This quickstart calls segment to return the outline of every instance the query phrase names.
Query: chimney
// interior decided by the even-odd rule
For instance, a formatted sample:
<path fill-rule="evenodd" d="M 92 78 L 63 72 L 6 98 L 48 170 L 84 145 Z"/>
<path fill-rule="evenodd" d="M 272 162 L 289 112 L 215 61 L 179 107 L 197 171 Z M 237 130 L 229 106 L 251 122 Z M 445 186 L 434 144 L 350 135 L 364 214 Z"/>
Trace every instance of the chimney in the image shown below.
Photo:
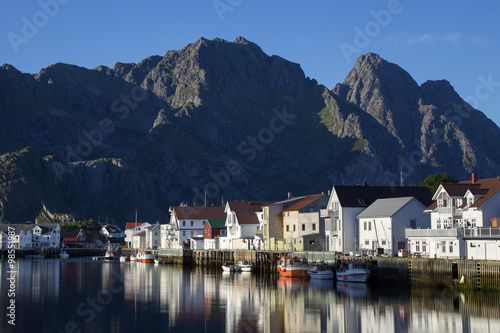
<path fill-rule="evenodd" d="M 478 180 L 478 174 L 476 173 L 472 173 L 472 184 L 475 184 Z"/>
<path fill-rule="evenodd" d="M 290 192 L 288 192 L 288 199 L 291 199 L 292 197 L 292 193 Z"/>

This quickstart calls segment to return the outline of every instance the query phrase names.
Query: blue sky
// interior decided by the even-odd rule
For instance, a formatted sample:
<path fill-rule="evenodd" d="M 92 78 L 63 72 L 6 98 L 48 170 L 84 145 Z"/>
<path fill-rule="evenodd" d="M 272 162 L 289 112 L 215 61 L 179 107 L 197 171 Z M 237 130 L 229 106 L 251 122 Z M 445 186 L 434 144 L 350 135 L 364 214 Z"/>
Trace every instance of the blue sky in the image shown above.
<path fill-rule="evenodd" d="M 427 80 L 447 79 L 460 95 L 500 125 L 500 19 L 500 1 L 484 1 L 473 3 L 469 1 L 394 0 L 374 1 L 291 0 L 285 1 L 237 0 L 152 0 L 139 1 L 15 0 L 3 0 L 0 4 L 0 63 L 8 63 L 23 72 L 35 73 L 53 63 L 62 62 L 89 68 L 105 65 L 112 67 L 116 62 L 137 62 L 152 55 L 163 55 L 169 50 L 179 49 L 202 36 L 209 39 L 217 37 L 232 41 L 239 35 L 256 43 L 269 55 L 275 54 L 301 65 L 306 75 L 331 88 L 343 80 L 352 67 L 357 56 L 370 52 L 374 52 L 405 69 L 420 85 Z"/>

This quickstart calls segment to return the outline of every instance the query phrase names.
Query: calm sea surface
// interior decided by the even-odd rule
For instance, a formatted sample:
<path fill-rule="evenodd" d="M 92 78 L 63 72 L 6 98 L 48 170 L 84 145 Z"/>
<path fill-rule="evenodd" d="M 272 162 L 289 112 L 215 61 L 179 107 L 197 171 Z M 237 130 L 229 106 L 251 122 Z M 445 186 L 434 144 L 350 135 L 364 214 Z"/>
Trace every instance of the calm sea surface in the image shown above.
<path fill-rule="evenodd" d="M 500 332 L 500 294 L 454 293 L 438 290 L 384 290 L 363 284 L 353 284 L 324 281 L 279 279 L 268 274 L 246 273 L 224 273 L 220 271 L 167 265 L 163 266 L 138 263 L 102 262 L 82 259 L 58 260 L 31 260 L 17 259 L 13 267 L 15 280 L 8 280 L 10 267 L 4 262 L 0 274 L 1 306 L 1 332 L 234 332 L 447 332 Z"/>

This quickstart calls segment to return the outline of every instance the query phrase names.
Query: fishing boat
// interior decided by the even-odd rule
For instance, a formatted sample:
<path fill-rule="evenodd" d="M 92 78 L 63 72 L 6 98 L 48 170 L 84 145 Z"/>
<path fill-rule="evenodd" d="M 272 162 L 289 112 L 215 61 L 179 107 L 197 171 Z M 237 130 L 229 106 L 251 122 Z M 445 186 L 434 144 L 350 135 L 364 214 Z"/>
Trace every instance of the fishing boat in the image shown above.
<path fill-rule="evenodd" d="M 286 277 L 309 278 L 308 271 L 309 271 L 309 267 L 306 259 L 301 259 L 297 257 L 288 257 L 282 256 L 279 263 L 277 266 L 278 271 L 281 277 Z"/>
<path fill-rule="evenodd" d="M 236 271 L 236 266 L 232 263 L 224 263 L 222 266 L 223 271 L 226 272 L 232 272 Z"/>
<path fill-rule="evenodd" d="M 61 251 L 59 255 L 60 259 L 67 259 L 69 258 L 69 254 L 65 251 Z"/>
<path fill-rule="evenodd" d="M 113 260 L 114 258 L 114 253 L 109 249 L 108 249 L 105 254 L 104 257 L 105 260 Z"/>
<path fill-rule="evenodd" d="M 338 281 L 352 282 L 367 282 L 371 275 L 371 272 L 367 265 L 367 264 L 359 262 L 343 262 L 336 272 L 336 276 Z"/>
<path fill-rule="evenodd" d="M 148 263 L 154 263 L 155 257 L 150 251 L 146 251 L 142 250 L 136 256 L 136 258 L 137 262 Z"/>
<path fill-rule="evenodd" d="M 329 268 L 327 264 L 323 262 L 319 262 L 317 263 L 313 263 L 311 266 L 310 270 L 307 272 L 311 279 L 333 280 L 334 279 L 334 275 L 333 271 Z"/>
<path fill-rule="evenodd" d="M 251 263 L 250 261 L 240 261 L 237 266 L 237 268 L 236 270 L 244 272 L 249 272 L 253 271 L 254 267 Z"/>

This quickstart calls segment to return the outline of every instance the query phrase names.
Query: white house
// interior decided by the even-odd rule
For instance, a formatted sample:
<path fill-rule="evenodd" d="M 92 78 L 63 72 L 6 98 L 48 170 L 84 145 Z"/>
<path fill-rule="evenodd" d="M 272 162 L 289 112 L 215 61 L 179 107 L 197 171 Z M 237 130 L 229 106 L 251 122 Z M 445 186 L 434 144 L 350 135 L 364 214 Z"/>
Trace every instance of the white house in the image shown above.
<path fill-rule="evenodd" d="M 60 248 L 60 233 L 61 229 L 59 224 L 36 224 L 32 229 L 32 247 L 37 248 L 42 248 L 51 247 Z"/>
<path fill-rule="evenodd" d="M 32 243 L 32 225 L 18 224 L 12 224 L 8 225 L 0 225 L 0 230 L 2 233 L 2 247 L 5 239 L 5 248 L 11 244 L 14 248 L 19 249 L 31 248 L 33 244 Z M 11 238 L 9 241 L 9 235 L 10 234 Z"/>
<path fill-rule="evenodd" d="M 125 232 L 115 225 L 108 225 L 110 224 L 103 226 L 99 232 L 101 234 L 108 238 L 124 238 L 125 236 Z"/>
<path fill-rule="evenodd" d="M 397 254 L 398 250 L 406 249 L 406 245 L 405 228 L 430 228 L 430 216 L 424 212 L 426 207 L 413 197 L 400 197 L 402 198 L 378 199 L 361 213 L 357 216 L 359 223 L 359 249 L 362 253 L 371 254 L 385 254 L 391 256 Z"/>
<path fill-rule="evenodd" d="M 209 219 L 225 219 L 226 215 L 224 211 L 224 207 L 214 207 L 182 206 L 173 206 L 169 208 L 170 214 L 170 227 L 162 229 L 169 234 L 162 236 L 164 243 L 168 242 L 171 248 L 181 248 L 186 243 L 190 243 L 189 238 L 194 237 L 203 237 L 205 222 Z"/>
<path fill-rule="evenodd" d="M 493 227 L 488 227 L 469 229 L 464 230 L 464 236 L 466 251 L 466 255 L 467 259 L 484 260 L 500 260 L 500 228 L 497 226 Z M 495 217 L 494 225 L 497 225 Z"/>
<path fill-rule="evenodd" d="M 427 187 L 409 187 L 387 186 L 344 186 L 334 185 L 328 203 L 327 208 L 321 211 L 321 216 L 325 218 L 326 251 L 333 251 L 345 254 L 356 251 L 358 247 L 359 231 L 359 225 L 357 216 L 378 199 L 388 198 L 409 197 L 414 197 L 426 206 L 432 203 L 432 197 Z"/>
<path fill-rule="evenodd" d="M 431 229 L 415 230 L 407 230 L 406 234 L 410 246 L 409 251 L 420 255 L 433 258 L 459 258 L 468 256 L 467 252 L 471 247 L 479 243 L 472 241 L 467 249 L 464 238 L 474 239 L 474 234 L 478 234 L 481 228 L 497 227 L 495 217 L 500 216 L 500 178 L 478 179 L 477 174 L 473 172 L 471 181 L 464 181 L 454 184 L 440 184 L 433 197 L 434 202 L 425 211 L 431 215 Z"/>
<path fill-rule="evenodd" d="M 158 223 L 154 225 L 149 227 L 144 231 L 146 231 L 145 235 L 146 239 L 145 238 L 146 244 L 146 248 L 153 249 L 159 249 L 161 244 L 161 227 Z"/>
<path fill-rule="evenodd" d="M 134 246 L 134 236 L 145 231 L 145 229 L 151 226 L 151 224 L 147 222 L 128 222 L 127 224 L 126 222 L 125 237 L 125 242 L 127 247 L 130 248 L 141 248 L 141 246 L 138 247 Z M 143 244 L 142 248 L 145 245 Z M 139 244 L 141 243 L 136 243 Z"/>
<path fill-rule="evenodd" d="M 263 245 L 259 242 L 262 238 L 261 236 L 256 239 L 255 235 L 261 228 L 261 223 L 258 214 L 262 212 L 262 207 L 274 203 L 271 201 L 228 201 L 225 208 L 226 217 L 227 239 L 228 243 L 227 244 L 232 249 L 246 249 L 259 248 Z"/>

